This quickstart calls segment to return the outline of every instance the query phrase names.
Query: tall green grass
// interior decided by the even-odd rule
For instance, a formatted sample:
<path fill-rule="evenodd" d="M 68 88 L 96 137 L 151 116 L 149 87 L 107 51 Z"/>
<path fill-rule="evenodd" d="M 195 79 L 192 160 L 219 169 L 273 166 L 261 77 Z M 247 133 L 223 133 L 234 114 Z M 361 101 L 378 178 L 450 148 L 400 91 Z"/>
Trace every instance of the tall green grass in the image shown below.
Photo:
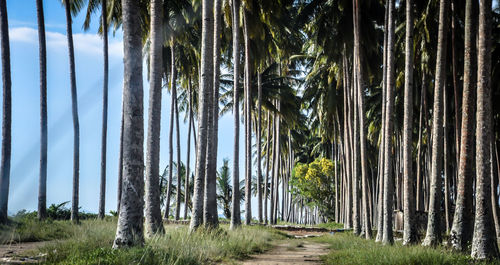
<path fill-rule="evenodd" d="M 76 227 L 72 237 L 43 247 L 40 251 L 47 254 L 45 264 L 52 264 L 184 264 L 197 264 L 218 263 L 225 260 L 242 259 L 253 253 L 263 252 L 271 247 L 271 241 L 284 238 L 281 234 L 271 229 L 263 227 L 243 227 L 233 231 L 224 226 L 215 230 L 208 230 L 200 229 L 196 232 L 189 234 L 187 226 L 169 225 L 165 227 L 166 231 L 164 235 L 147 239 L 144 246 L 115 250 L 111 248 L 116 228 L 116 222 L 89 220 Z"/>
<path fill-rule="evenodd" d="M 459 265 L 462 264 L 475 264 L 471 258 L 463 254 L 453 252 L 449 249 L 442 247 L 431 248 L 418 245 L 410 246 L 403 246 L 400 242 L 396 242 L 393 246 L 385 246 L 372 240 L 366 240 L 347 232 L 345 233 L 337 233 L 312 239 L 310 239 L 316 242 L 325 243 L 329 244 L 330 249 L 330 253 L 322 257 L 323 261 L 327 264 L 402 264 L 400 265 L 441 264 Z M 479 264 L 500 264 L 497 260 L 490 262 L 484 262 Z"/>

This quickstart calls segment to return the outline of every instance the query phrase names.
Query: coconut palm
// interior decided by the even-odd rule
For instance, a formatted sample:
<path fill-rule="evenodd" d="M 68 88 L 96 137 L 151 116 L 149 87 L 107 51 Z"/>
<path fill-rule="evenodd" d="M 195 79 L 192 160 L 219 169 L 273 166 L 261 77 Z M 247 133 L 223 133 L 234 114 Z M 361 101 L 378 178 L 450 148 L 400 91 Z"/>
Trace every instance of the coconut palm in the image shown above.
<path fill-rule="evenodd" d="M 73 188 L 71 214 L 71 221 L 78 223 L 79 221 L 78 213 L 79 205 L 79 141 L 80 143 L 79 134 L 78 102 L 77 98 L 76 75 L 74 49 L 72 27 L 72 15 L 75 15 L 79 12 L 83 5 L 83 0 L 62 0 L 65 10 L 66 17 L 67 37 L 69 56 L 70 77 L 70 81 L 72 105 L 73 129 L 74 133 L 73 138 Z"/>
<path fill-rule="evenodd" d="M 161 215 L 160 200 L 159 177 L 160 132 L 161 114 L 161 95 L 163 71 L 162 67 L 163 49 L 163 32 L 162 28 L 163 22 L 163 0 L 156 0 L 151 2 L 150 56 L 150 63 L 149 76 L 150 85 L 148 119 L 147 148 L 146 161 L 145 211 L 146 235 L 150 237 L 159 232 L 163 232 L 163 227 Z"/>
<path fill-rule="evenodd" d="M 40 122 L 41 126 L 40 131 L 40 168 L 39 183 L 38 206 L 38 216 L 39 220 L 44 220 L 47 216 L 46 210 L 47 182 L 47 146 L 48 142 L 47 115 L 47 66 L 45 26 L 44 17 L 43 4 L 42 0 L 36 0 L 37 10 L 38 31 L 39 37 L 39 52 L 40 74 Z"/>
<path fill-rule="evenodd" d="M 8 212 L 8 199 L 9 189 L 10 171 L 11 149 L 11 88 L 10 46 L 9 43 L 8 18 L 6 2 L 5 0 L 0 0 L 0 25 L 1 47 L 2 72 L 3 94 L 3 106 L 2 129 L 2 146 L 0 166 L 0 193 L 1 191 L 0 200 L 0 224 L 4 224 L 8 222 L 7 214 Z"/>
<path fill-rule="evenodd" d="M 478 47 L 478 70 L 477 85 L 476 140 L 476 172 L 477 176 L 476 183 L 476 203 L 471 255 L 475 259 L 486 259 L 497 258 L 499 254 L 492 216 L 492 203 L 490 195 L 491 183 L 491 163 L 492 159 L 490 150 L 492 138 L 492 126 L 491 78 L 491 21 L 492 23 L 491 12 L 492 4 L 491 0 L 486 0 L 479 3 Z"/>
<path fill-rule="evenodd" d="M 432 129 L 432 135 L 433 139 L 442 139 L 443 133 L 443 91 L 445 87 L 446 49 L 447 40 L 446 31 L 448 23 L 447 12 L 449 4 L 449 0 L 441 0 L 439 12 L 439 30 L 436 66 L 436 77 L 434 93 L 433 118 Z M 432 158 L 430 182 L 430 195 L 428 221 L 426 236 L 422 244 L 428 246 L 440 244 L 441 240 L 441 207 L 442 189 L 441 170 L 443 166 L 442 162 L 443 146 L 443 142 L 439 140 L 434 140 L 432 144 Z"/>
<path fill-rule="evenodd" d="M 142 52 L 140 9 L 137 2 L 132 0 L 122 0 L 123 29 L 124 49 L 124 81 L 123 104 L 124 125 L 123 126 L 123 169 L 123 184 L 116 236 L 113 244 L 113 248 L 117 248 L 134 245 L 139 245 L 144 242 L 143 231 L 143 209 L 144 205 L 143 198 L 144 184 L 143 175 L 143 141 L 144 137 L 143 118 Z"/>
<path fill-rule="evenodd" d="M 472 238 L 473 224 L 471 217 L 473 213 L 472 208 L 472 201 L 474 170 L 473 172 L 474 163 L 473 156 L 474 152 L 473 148 L 474 140 L 473 127 L 474 129 L 474 105 L 475 99 L 474 86 L 476 83 L 476 51 L 475 46 L 476 26 L 475 13 L 477 9 L 475 1 L 467 0 L 465 8 L 465 34 L 464 38 L 465 42 L 464 63 L 462 107 L 462 111 L 460 153 L 460 158 L 458 168 L 458 178 L 456 203 L 452 227 L 450 235 L 450 239 L 452 247 L 457 250 L 462 251 L 466 250 L 469 245 Z"/>
<path fill-rule="evenodd" d="M 197 141 L 199 144 L 197 149 L 195 178 L 193 200 L 193 205 L 192 216 L 190 224 L 190 230 L 192 231 L 196 229 L 200 226 L 203 219 L 203 206 L 207 205 L 206 200 L 209 199 L 205 197 L 205 203 L 203 197 L 204 192 L 203 185 L 206 171 L 206 164 L 202 161 L 206 161 L 207 153 L 208 118 L 208 112 L 210 108 L 210 94 L 213 83 L 213 2 L 212 0 L 202 0 L 202 27 L 201 50 L 201 71 L 200 90 L 198 102 L 199 110 L 199 129 L 197 137 Z"/>

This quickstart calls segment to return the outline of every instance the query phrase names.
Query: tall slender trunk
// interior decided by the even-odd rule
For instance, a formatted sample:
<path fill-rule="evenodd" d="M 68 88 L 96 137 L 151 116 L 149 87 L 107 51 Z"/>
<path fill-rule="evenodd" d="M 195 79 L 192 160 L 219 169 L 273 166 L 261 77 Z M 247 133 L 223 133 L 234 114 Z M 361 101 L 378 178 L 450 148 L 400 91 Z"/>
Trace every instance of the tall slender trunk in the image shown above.
<path fill-rule="evenodd" d="M 393 212 L 393 198 L 394 188 L 393 186 L 394 180 L 392 164 L 392 141 L 393 121 L 394 101 L 395 79 L 394 37 L 395 27 L 394 9 L 395 1 L 393 0 L 389 0 L 388 29 L 387 49 L 386 92 L 386 110 L 384 124 L 385 122 L 384 143 L 384 186 L 383 211 L 382 244 L 393 244 L 392 216 Z"/>
<path fill-rule="evenodd" d="M 144 129 L 143 106 L 142 51 L 142 46 L 139 9 L 137 1 L 132 0 L 122 0 L 123 28 L 124 58 L 123 114 L 124 116 L 123 145 L 123 191 L 121 199 L 117 228 L 115 239 L 113 244 L 113 248 L 117 248 L 143 244 L 144 240 L 143 233 L 143 211 L 144 203 L 143 199 L 144 189 L 144 168 L 143 163 Z"/>
<path fill-rule="evenodd" d="M 491 16 L 492 0 L 484 0 L 479 2 L 478 52 L 477 90 L 476 135 L 476 193 L 475 197 L 476 201 L 475 217 L 471 256 L 475 259 L 484 259 L 497 258 L 499 254 L 492 216 L 491 198 L 490 192 L 491 184 L 490 180 L 491 176 L 491 145 L 493 132 L 492 128 L 491 75 L 491 25 L 492 21 Z"/>
<path fill-rule="evenodd" d="M 44 220 L 47 216 L 46 208 L 47 180 L 47 152 L 48 138 L 47 105 L 47 66 L 45 26 L 44 17 L 43 4 L 42 0 L 36 0 L 37 10 L 38 31 L 39 41 L 39 53 L 40 75 L 40 173 L 39 178 L 38 211 L 38 220 Z"/>
<path fill-rule="evenodd" d="M 272 156 L 273 154 L 272 161 L 271 169 L 272 171 L 271 182 L 270 193 L 271 191 L 270 202 L 270 224 L 272 225 L 274 224 L 275 208 L 274 199 L 275 201 L 275 184 L 276 186 L 275 180 L 277 159 L 278 161 L 277 154 L 278 153 L 276 148 L 277 146 L 276 142 L 278 137 L 276 128 L 277 124 L 277 114 L 278 113 L 274 112 L 272 125 L 273 135 L 273 147 Z M 276 103 L 276 107 L 277 109 L 277 105 Z"/>
<path fill-rule="evenodd" d="M 239 126 L 240 122 L 239 115 L 239 99 L 238 83 L 240 71 L 240 62 L 239 58 L 240 54 L 239 47 L 239 18 L 240 0 L 232 0 L 232 24 L 233 26 L 232 31 L 233 65 L 233 104 L 234 126 L 234 144 L 233 167 L 233 188 L 232 207 L 230 228 L 235 229 L 241 225 L 240 206 L 239 181 Z"/>
<path fill-rule="evenodd" d="M 344 92 L 344 145 L 345 158 L 344 161 L 346 165 L 345 172 L 345 182 L 346 186 L 345 197 L 346 202 L 345 205 L 345 217 L 344 228 L 349 229 L 352 227 L 352 204 L 351 187 L 350 174 L 352 174 L 351 167 L 352 169 L 351 156 L 350 140 L 349 131 L 350 133 L 349 126 L 350 112 L 348 104 L 348 97 L 350 85 L 349 79 L 349 75 L 348 64 L 346 56 L 344 54 L 343 59 L 343 72 L 344 84 L 343 88 Z M 344 51 L 346 50 L 344 44 Z"/>
<path fill-rule="evenodd" d="M 218 139 L 219 100 L 220 56 L 220 49 L 221 43 L 220 39 L 221 31 L 221 10 L 222 0 L 215 0 L 214 7 L 214 23 L 213 46 L 213 82 L 211 96 L 210 123 L 209 138 L 211 141 L 208 145 L 211 151 L 207 155 L 207 174 L 206 178 L 207 182 L 206 190 L 208 198 L 207 212 L 208 216 L 205 214 L 206 219 L 205 224 L 211 227 L 217 227 L 218 223 L 216 193 L 216 173 L 217 161 Z"/>
<path fill-rule="evenodd" d="M 99 207 L 99 211 L 98 215 L 100 219 L 103 219 L 105 215 L 105 204 L 106 182 L 106 170 L 107 136 L 107 127 L 108 105 L 108 74 L 109 70 L 108 61 L 108 37 L 107 14 L 107 5 L 106 0 L 102 0 L 101 3 L 102 15 L 101 13 L 103 36 L 103 55 L 104 65 L 103 88 L 103 104 L 102 125 L 101 148 L 101 175 L 100 192 Z"/>
<path fill-rule="evenodd" d="M 403 155 L 404 179 L 403 183 L 404 189 L 403 193 L 404 195 L 403 203 L 404 219 L 403 244 L 412 244 L 416 242 L 417 237 L 415 223 L 415 207 L 413 193 L 413 185 L 414 181 L 412 165 L 412 138 L 413 128 L 412 124 L 413 120 L 413 0 L 407 0 L 406 5 L 406 28 L 405 51 L 405 77 L 404 104 Z"/>
<path fill-rule="evenodd" d="M 383 55 L 383 66 L 382 89 L 382 111 L 381 128 L 379 136 L 379 152 L 378 163 L 379 167 L 378 172 L 378 195 L 377 202 L 378 200 L 377 209 L 377 233 L 375 241 L 378 242 L 382 241 L 383 229 L 383 222 L 384 214 L 383 216 L 384 196 L 384 168 L 385 162 L 384 158 L 385 154 L 384 147 L 385 149 L 385 128 L 386 94 L 387 88 L 386 90 L 387 80 L 386 82 L 387 74 L 387 57 L 388 49 L 387 44 L 389 16 L 389 1 L 386 1 L 385 10 L 384 34 Z"/>
<path fill-rule="evenodd" d="M 187 143 L 186 166 L 185 184 L 184 191 L 184 219 L 187 219 L 188 213 L 188 205 L 190 192 L 189 188 L 190 170 L 190 165 L 191 137 L 191 125 L 193 117 L 192 110 L 192 89 L 191 78 L 189 78 L 188 85 L 188 105 L 189 111 L 188 109 L 189 114 L 188 129 Z"/>
<path fill-rule="evenodd" d="M 170 214 L 170 204 L 172 188 L 173 170 L 173 136 L 174 122 L 175 112 L 176 90 L 177 70 L 175 64 L 176 57 L 175 56 L 175 48 L 176 44 L 172 39 L 171 47 L 170 52 L 171 50 L 171 90 L 171 103 L 170 116 L 169 139 L 169 155 L 168 178 L 166 198 L 166 203 L 164 215 L 164 219 L 168 219 Z"/>
<path fill-rule="evenodd" d="M 210 103 L 210 93 L 212 93 L 213 79 L 213 6 L 213 0 L 202 0 L 202 25 L 201 58 L 201 74 L 199 100 L 199 120 L 198 143 L 196 170 L 194 187 L 193 204 L 192 217 L 190 225 L 190 232 L 199 227 L 203 218 L 203 211 L 204 205 L 208 205 L 206 200 L 211 198 L 203 198 L 204 191 L 203 187 L 206 171 L 207 145 L 207 141 L 209 125 L 208 122 L 209 111 L 211 110 Z"/>
<path fill-rule="evenodd" d="M 150 78 L 148 120 L 148 128 L 146 148 L 147 148 L 146 159 L 145 198 L 145 225 L 146 235 L 150 237 L 159 232 L 163 233 L 163 226 L 161 216 L 159 177 L 160 143 L 161 119 L 162 76 L 163 72 L 162 66 L 163 34 L 162 30 L 163 14 L 163 0 L 155 0 L 151 2 L 151 27 L 150 38 L 151 42 L 150 51 Z"/>
<path fill-rule="evenodd" d="M 439 21 L 438 40 L 436 64 L 435 81 L 433 112 L 432 135 L 433 139 L 432 144 L 432 151 L 430 185 L 429 210 L 426 236 L 422 244 L 426 246 L 437 245 L 441 243 L 442 230 L 441 227 L 441 210 L 442 188 L 441 172 L 443 165 L 443 141 L 441 140 L 443 136 L 443 90 L 445 89 L 446 67 L 446 46 L 447 40 L 446 31 L 448 23 L 447 13 L 447 9 L 449 5 L 449 0 L 441 0 L 439 10 Z"/>
<path fill-rule="evenodd" d="M 451 0 L 451 13 L 452 11 L 451 20 L 451 26 L 452 32 L 451 37 L 452 59 L 452 77 L 454 93 L 455 120 L 455 140 L 456 160 L 457 170 L 458 172 L 458 167 L 460 156 L 460 128 L 461 114 L 459 102 L 459 89 L 457 69 L 457 61 L 458 61 L 457 57 L 456 36 L 456 26 L 457 28 L 456 21 L 456 0 Z"/>
<path fill-rule="evenodd" d="M 456 195 L 456 203 L 452 227 L 450 235 L 450 241 L 453 248 L 460 251 L 465 251 L 468 247 L 472 238 L 473 224 L 471 216 L 473 215 L 472 206 L 473 179 L 475 174 L 473 170 L 475 161 L 474 159 L 474 151 L 475 101 L 475 91 L 474 87 L 476 84 L 476 22 L 475 18 L 476 6 L 476 1 L 471 0 L 467 0 L 465 8 L 465 31 L 464 40 L 465 42 L 463 87 L 461 132 L 460 157 L 458 168 L 458 179 Z"/>
<path fill-rule="evenodd" d="M 365 229 L 365 238 L 370 240 L 372 236 L 371 223 L 369 212 L 368 182 L 368 173 L 366 140 L 365 123 L 365 114 L 363 93 L 365 85 L 364 83 L 363 60 L 361 49 L 360 36 L 360 5 L 359 0 L 355 0 L 355 19 L 354 23 L 355 61 L 357 58 L 356 68 L 357 66 L 357 99 L 359 115 L 359 134 L 361 166 L 362 180 L 362 184 L 361 188 L 362 192 L 363 217 L 363 221 Z"/>
<path fill-rule="evenodd" d="M 252 72 L 251 65 L 250 42 L 249 36 L 248 15 L 249 17 L 248 11 L 244 10 L 243 13 L 243 32 L 244 42 L 245 52 L 244 50 L 245 58 L 245 102 L 245 171 L 245 225 L 250 225 L 252 217 L 251 208 L 251 184 L 252 160 L 252 156 L 251 125 L 251 111 L 252 107 L 251 92 L 251 78 Z"/>
<path fill-rule="evenodd" d="M 352 111 L 352 130 L 350 135 L 351 141 L 353 147 L 352 168 L 352 174 L 351 179 L 352 183 L 353 211 L 353 234 L 358 235 L 361 233 L 361 227 L 360 212 L 361 204 L 360 206 L 359 193 L 360 189 L 359 184 L 359 163 L 360 159 L 359 148 L 359 121 L 357 98 L 358 98 L 357 61 L 356 56 L 353 59 L 353 79 L 349 101 L 349 106 Z"/>
<path fill-rule="evenodd" d="M 416 190 L 416 211 L 424 211 L 423 187 L 422 164 L 421 158 L 422 156 L 422 146 L 423 124 L 425 121 L 423 120 L 424 106 L 424 102 L 426 94 L 426 89 L 425 84 L 426 82 L 424 70 L 424 67 L 422 67 L 422 76 L 421 93 L 420 102 L 419 125 L 418 137 L 417 150 L 417 170 L 416 177 L 417 175 Z"/>
<path fill-rule="evenodd" d="M 181 177 L 182 179 L 181 172 L 181 153 L 180 136 L 179 119 L 178 100 L 177 93 L 177 89 L 176 87 L 174 91 L 175 93 L 175 100 L 173 103 L 175 108 L 175 112 L 176 134 L 176 153 L 177 157 L 176 170 L 177 180 L 176 201 L 175 220 L 179 220 L 180 216 L 181 198 Z"/>
<path fill-rule="evenodd" d="M 445 228 L 446 228 L 445 232 L 449 232 L 451 225 L 451 209 L 450 186 L 451 174 L 449 165 L 450 161 L 449 159 L 451 154 L 450 150 L 451 147 L 449 142 L 448 131 L 449 122 L 448 121 L 448 113 L 447 100 L 448 102 L 447 96 L 446 85 L 444 85 L 443 94 L 443 131 L 444 129 L 443 136 L 443 152 L 444 150 L 443 159 L 444 186 L 444 192 L 445 224 Z"/>
<path fill-rule="evenodd" d="M 72 20 L 69 0 L 64 0 L 65 6 L 66 19 L 67 27 L 67 37 L 69 56 L 70 75 L 71 91 L 72 106 L 73 128 L 74 132 L 73 147 L 73 192 L 72 197 L 71 220 L 77 223 L 79 222 L 78 212 L 79 204 L 79 135 L 79 125 L 77 96 L 76 79 L 75 63 L 74 50 L 72 28 Z"/>
<path fill-rule="evenodd" d="M 268 222 L 268 205 L 267 201 L 268 197 L 269 179 L 269 174 L 270 168 L 269 170 L 270 154 L 270 136 L 272 126 L 271 125 L 271 118 L 270 111 L 267 111 L 267 126 L 266 151 L 266 174 L 264 184 L 264 220 L 266 225 Z"/>
<path fill-rule="evenodd" d="M 4 224 L 8 222 L 8 200 L 10 176 L 11 152 L 11 101 L 11 77 L 10 52 L 8 20 L 6 0 L 0 0 L 0 24 L 1 46 L 2 74 L 3 89 L 2 130 L 2 138 L 1 155 L 0 170 L 1 174 L 0 179 L 0 224 Z"/>
<path fill-rule="evenodd" d="M 258 97 L 258 101 L 257 110 L 258 108 L 257 129 L 256 143 L 257 149 L 257 190 L 258 212 L 258 222 L 262 224 L 262 176 L 261 165 L 262 161 L 261 160 L 262 156 L 261 151 L 261 133 L 262 99 L 262 74 L 258 71 L 257 75 Z"/>
<path fill-rule="evenodd" d="M 120 134 L 119 154 L 118 169 L 117 200 L 117 212 L 119 215 L 120 209 L 121 199 L 123 184 L 123 143 L 124 123 L 124 107 L 122 103 L 122 113 L 121 117 Z M 123 98 L 123 94 L 122 97 Z M 123 99 L 122 100 L 123 103 Z"/>

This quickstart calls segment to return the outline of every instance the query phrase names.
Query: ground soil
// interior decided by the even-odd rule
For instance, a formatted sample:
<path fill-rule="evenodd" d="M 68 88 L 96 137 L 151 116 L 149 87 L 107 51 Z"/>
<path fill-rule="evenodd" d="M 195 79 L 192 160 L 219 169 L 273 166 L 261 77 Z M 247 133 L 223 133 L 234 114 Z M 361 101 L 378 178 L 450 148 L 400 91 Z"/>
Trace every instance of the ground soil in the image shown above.
<path fill-rule="evenodd" d="M 263 265 L 288 264 L 292 265 L 297 264 L 321 264 L 321 255 L 325 255 L 329 252 L 328 245 L 313 242 L 305 239 L 310 237 L 314 237 L 326 234 L 325 232 L 313 232 L 304 230 L 286 231 L 286 233 L 293 238 L 279 243 L 271 250 L 261 254 L 251 255 L 249 259 L 241 263 L 244 265 L 254 265 L 259 264 Z"/>
<path fill-rule="evenodd" d="M 38 263 L 42 257 L 41 255 L 35 253 L 37 249 L 43 246 L 50 241 L 45 241 L 43 242 L 28 242 L 5 244 L 0 244 L 0 264 L 19 264 Z"/>

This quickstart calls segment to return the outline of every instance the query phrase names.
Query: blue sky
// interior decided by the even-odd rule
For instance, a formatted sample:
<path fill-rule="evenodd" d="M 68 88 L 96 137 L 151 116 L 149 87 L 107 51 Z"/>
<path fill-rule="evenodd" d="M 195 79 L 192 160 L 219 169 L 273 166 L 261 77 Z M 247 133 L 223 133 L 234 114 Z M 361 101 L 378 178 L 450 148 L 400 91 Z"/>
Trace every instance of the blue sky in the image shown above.
<path fill-rule="evenodd" d="M 7 4 L 9 19 L 12 77 L 12 155 L 9 206 L 10 215 L 22 209 L 35 210 L 37 206 L 39 165 L 39 76 L 37 23 L 35 1 L 9 0 Z M 60 1 L 44 1 L 47 40 L 49 145 L 48 158 L 48 205 L 71 200 L 72 184 L 72 166 L 73 138 L 69 78 L 68 53 L 66 34 L 65 13 Z M 100 175 L 100 157 L 102 110 L 102 81 L 103 77 L 102 40 L 96 33 L 98 16 L 93 16 L 93 22 L 89 31 L 84 32 L 82 28 L 85 13 L 81 12 L 73 21 L 76 63 L 76 71 L 80 124 L 80 203 L 82 210 L 97 213 Z M 107 166 L 106 212 L 116 209 L 116 200 L 121 102 L 121 93 L 123 82 L 123 56 L 122 35 L 121 28 L 116 34 L 110 33 L 108 141 Z M 219 144 L 218 167 L 222 166 L 222 158 L 233 158 L 233 115 L 226 115 L 219 121 Z M 162 100 L 162 121 L 160 171 L 168 164 L 168 134 L 170 111 L 170 94 L 164 89 Z M 184 162 L 186 158 L 187 127 L 181 120 L 181 157 Z M 244 161 L 244 142 L 240 138 L 240 179 L 243 175 Z M 147 118 L 148 94 L 149 86 L 144 74 L 145 121 Z M 256 203 L 253 199 L 253 215 L 256 216 Z M 191 152 L 192 169 L 194 166 L 194 152 Z M 193 142 L 191 150 L 195 150 Z"/>

